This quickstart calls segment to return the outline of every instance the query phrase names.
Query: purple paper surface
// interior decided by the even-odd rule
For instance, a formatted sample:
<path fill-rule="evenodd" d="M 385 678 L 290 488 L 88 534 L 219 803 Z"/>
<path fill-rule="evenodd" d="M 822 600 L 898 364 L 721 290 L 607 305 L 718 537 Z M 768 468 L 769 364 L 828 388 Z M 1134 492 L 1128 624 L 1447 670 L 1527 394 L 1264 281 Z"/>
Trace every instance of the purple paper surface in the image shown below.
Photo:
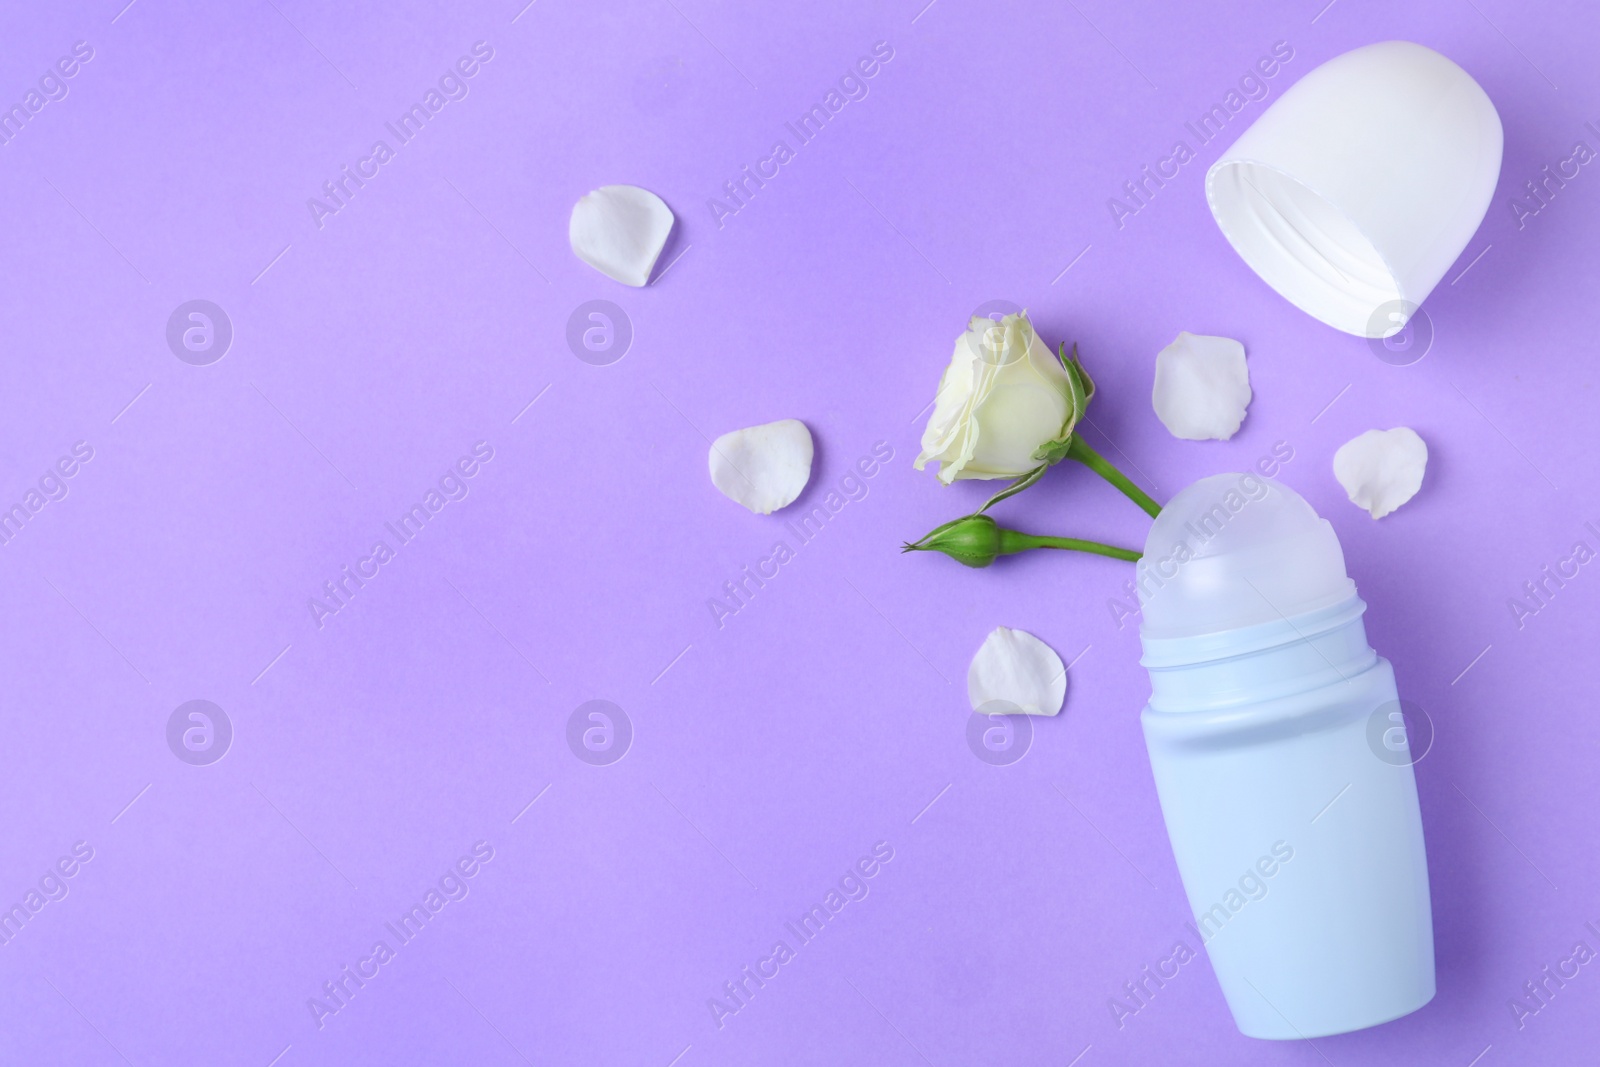
<path fill-rule="evenodd" d="M 0 507 L 18 506 L 0 546 L 6 758 L 0 899 L 0 1061 L 9 1064 L 1129 1064 L 1586 1063 L 1600 1034 L 1600 964 L 1577 962 L 1576 945 L 1600 949 L 1594 704 L 1600 515 L 1594 445 L 1600 179 L 1574 149 L 1600 150 L 1600 74 L 1594 17 L 1579 3 L 1023 4 L 359 3 L 114 1 L 14 7 L 0 14 L 1 292 Z M 926 406 L 965 318 L 995 299 L 1028 307 L 1045 339 L 1075 341 L 1099 386 L 1085 437 L 1161 500 L 1196 478 L 1293 449 L 1280 474 L 1338 529 L 1376 647 L 1436 732 L 1417 770 L 1432 882 L 1439 994 L 1414 1016 L 1362 1033 L 1280 1045 L 1240 1037 L 1203 956 L 1137 1002 L 1124 989 L 1186 938 L 1187 912 L 1136 718 L 1149 690 L 1119 561 L 1039 552 L 979 572 L 897 548 L 993 491 L 912 471 Z M 1270 291 L 1229 249 L 1203 203 L 1204 168 L 1292 82 L 1346 49 L 1395 37 L 1438 48 L 1480 80 L 1506 127 L 1501 182 L 1482 228 L 1426 305 L 1432 347 L 1410 364 L 1316 323 Z M 1022 759 L 998 767 L 969 748 L 965 666 L 996 624 L 1030 630 L 1072 663 L 1066 711 L 1036 723 Z M 1174 441 L 1149 406 L 1155 353 L 1182 329 L 1243 340 L 1256 396 L 1241 432 L 1226 444 Z M 570 205 L 611 182 L 653 189 L 679 217 L 651 287 L 629 290 L 581 264 L 566 245 Z M 806 421 L 818 444 L 811 486 L 790 511 L 754 517 L 717 494 L 706 473 L 710 437 L 788 416 Z M 1333 450 L 1364 429 L 1411 425 L 1431 449 L 1422 493 L 1381 523 L 1350 504 L 1330 472 Z M 999 509 L 1011 525 L 1141 545 L 1148 520 L 1111 488 L 1071 464 Z M 1195 157 L 1137 201 L 1124 190 L 1182 141 Z M 1241 107 L 1207 144 L 1188 126 L 1233 92 Z M 841 905 L 808 941 L 792 926 L 834 890 Z M 831 117 L 804 141 L 793 125 L 816 105 Z M 614 332 L 581 341 L 598 299 Z"/>

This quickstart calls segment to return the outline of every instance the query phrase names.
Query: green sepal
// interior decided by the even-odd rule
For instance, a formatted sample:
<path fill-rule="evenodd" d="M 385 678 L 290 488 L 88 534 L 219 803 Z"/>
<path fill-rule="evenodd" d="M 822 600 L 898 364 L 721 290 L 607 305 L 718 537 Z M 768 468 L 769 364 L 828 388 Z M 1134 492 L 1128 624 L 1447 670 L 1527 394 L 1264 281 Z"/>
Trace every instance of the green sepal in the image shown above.
<path fill-rule="evenodd" d="M 1064 437 L 1043 444 L 1033 453 L 1032 458 L 1048 465 L 1052 465 L 1059 462 L 1066 457 L 1076 436 L 1073 432 Z"/>
<path fill-rule="evenodd" d="M 1025 473 L 982 505 L 974 514 L 981 515 L 991 506 L 1026 489 L 1038 481 L 1049 468 L 1051 463 L 1045 462 Z"/>
<path fill-rule="evenodd" d="M 1074 343 L 1070 358 L 1065 353 L 1066 343 L 1062 341 L 1058 355 L 1069 376 L 1075 376 L 1084 393 L 1084 406 L 1092 398 L 1095 392 L 1095 383 L 1083 366 L 1078 354 L 1076 342 Z M 1082 416 L 1084 409 L 1080 409 L 1079 415 Z"/>

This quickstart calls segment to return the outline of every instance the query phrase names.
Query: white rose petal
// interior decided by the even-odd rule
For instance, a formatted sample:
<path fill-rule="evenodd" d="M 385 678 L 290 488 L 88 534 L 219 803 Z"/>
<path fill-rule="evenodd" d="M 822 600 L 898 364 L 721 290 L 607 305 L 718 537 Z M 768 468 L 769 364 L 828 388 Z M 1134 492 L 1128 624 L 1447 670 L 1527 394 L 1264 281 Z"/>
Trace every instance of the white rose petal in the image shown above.
<path fill-rule="evenodd" d="M 1061 436 L 1073 411 L 1071 385 L 1059 358 L 1040 340 L 1024 312 L 994 320 L 976 315 L 956 342 L 953 355 L 941 379 L 934 407 L 921 441 L 922 450 L 914 465 L 920 471 L 931 460 L 938 463 L 938 476 L 945 485 L 959 479 L 1013 479 L 1040 465 L 1032 456 L 1040 446 Z"/>
<path fill-rule="evenodd" d="M 1185 331 L 1157 355 L 1152 401 L 1156 415 L 1174 436 L 1186 440 L 1228 440 L 1238 431 L 1252 397 L 1243 344 L 1230 338 L 1190 334 Z"/>
<path fill-rule="evenodd" d="M 1057 715 L 1063 707 L 1067 687 L 1066 669 L 1058 655 L 1038 638 L 1024 631 L 999 626 L 989 634 L 971 662 L 968 675 L 969 701 L 973 710 L 985 714 Z"/>
<path fill-rule="evenodd" d="M 709 467 L 712 482 L 723 494 L 753 512 L 765 515 L 788 505 L 796 499 L 809 481 L 814 453 L 813 440 L 807 427 L 799 420 L 786 419 L 723 434 L 713 444 L 709 453 Z"/>
<path fill-rule="evenodd" d="M 1382 518 L 1410 500 L 1421 488 L 1428 456 L 1426 443 L 1411 428 L 1399 427 L 1387 430 L 1369 430 L 1341 446 L 1334 455 L 1333 464 L 1335 476 L 1353 503 L 1368 510 L 1374 519 Z"/>
<path fill-rule="evenodd" d="M 585 195 L 573 207 L 569 223 L 569 240 L 574 253 L 586 263 L 615 280 L 634 287 L 645 287 L 674 223 L 673 213 L 658 196 L 641 188 L 624 185 L 607 185 Z"/>

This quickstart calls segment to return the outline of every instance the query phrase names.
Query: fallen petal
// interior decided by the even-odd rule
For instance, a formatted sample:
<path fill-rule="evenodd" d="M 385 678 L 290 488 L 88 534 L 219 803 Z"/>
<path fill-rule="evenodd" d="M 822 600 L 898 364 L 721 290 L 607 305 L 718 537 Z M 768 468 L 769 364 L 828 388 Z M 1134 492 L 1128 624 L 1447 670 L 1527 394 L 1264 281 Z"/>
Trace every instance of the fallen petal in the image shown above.
<path fill-rule="evenodd" d="M 586 263 L 615 280 L 634 287 L 645 287 L 674 223 L 673 213 L 658 196 L 641 188 L 625 185 L 607 185 L 587 194 L 574 205 L 569 222 L 569 240 L 574 253 Z"/>
<path fill-rule="evenodd" d="M 1057 715 L 1062 708 L 1067 688 L 1066 669 L 1058 655 L 1038 638 L 1024 631 L 999 626 L 989 634 L 971 662 L 968 675 L 969 701 L 973 710 L 985 714 Z"/>
<path fill-rule="evenodd" d="M 814 453 L 813 440 L 807 427 L 799 420 L 786 419 L 723 434 L 712 444 L 709 454 L 709 466 L 712 482 L 723 494 L 753 512 L 765 515 L 788 505 L 796 499 L 809 481 Z"/>
<path fill-rule="evenodd" d="M 1156 415 L 1174 436 L 1186 440 L 1228 440 L 1238 431 L 1252 397 L 1243 344 L 1230 338 L 1182 333 L 1157 355 L 1152 401 Z"/>
<path fill-rule="evenodd" d="M 1369 430 L 1341 446 L 1334 455 L 1333 466 L 1335 475 L 1352 502 L 1368 511 L 1374 519 L 1382 518 L 1410 500 L 1421 488 L 1428 457 L 1426 443 L 1407 426 L 1387 430 Z"/>

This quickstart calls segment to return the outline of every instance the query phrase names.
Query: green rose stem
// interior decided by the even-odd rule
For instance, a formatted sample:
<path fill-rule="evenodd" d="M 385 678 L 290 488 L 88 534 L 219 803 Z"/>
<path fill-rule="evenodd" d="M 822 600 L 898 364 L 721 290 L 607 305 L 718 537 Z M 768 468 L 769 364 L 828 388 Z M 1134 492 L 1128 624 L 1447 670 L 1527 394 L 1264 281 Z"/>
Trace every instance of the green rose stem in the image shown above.
<path fill-rule="evenodd" d="M 941 551 L 962 564 L 976 568 L 989 566 L 997 557 L 1040 548 L 1047 548 L 1086 552 L 1128 561 L 1138 561 L 1141 552 L 1083 539 L 1029 534 L 1001 527 L 988 515 L 979 513 L 963 517 L 941 525 L 917 542 L 904 544 L 902 551 Z"/>
<path fill-rule="evenodd" d="M 1002 548 L 1000 554 L 1007 555 L 1035 548 L 1049 548 L 1091 553 L 1136 563 L 1141 557 L 1141 552 L 1084 539 L 1043 535 L 1032 535 L 1003 528 L 1001 532 Z"/>
<path fill-rule="evenodd" d="M 1159 515 L 1161 509 L 1160 505 L 1111 464 L 1089 446 L 1080 435 L 1074 434 L 1065 456 L 1082 463 L 1115 486 L 1153 518 Z"/>

